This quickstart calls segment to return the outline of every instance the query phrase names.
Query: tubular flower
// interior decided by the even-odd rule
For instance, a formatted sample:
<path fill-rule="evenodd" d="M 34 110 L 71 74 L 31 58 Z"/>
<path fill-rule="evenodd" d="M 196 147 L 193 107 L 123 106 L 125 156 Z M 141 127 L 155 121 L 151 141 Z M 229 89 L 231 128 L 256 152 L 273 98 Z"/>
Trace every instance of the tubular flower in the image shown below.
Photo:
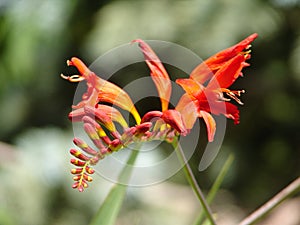
<path fill-rule="evenodd" d="M 87 85 L 88 87 L 87 92 L 83 95 L 82 100 L 79 104 L 72 107 L 75 109 L 79 109 L 86 105 L 95 106 L 99 102 L 105 102 L 109 103 L 114 104 L 128 111 L 132 114 L 135 119 L 137 123 L 140 123 L 140 117 L 132 101 L 126 92 L 116 85 L 100 78 L 93 72 L 89 70 L 86 66 L 79 58 L 73 57 L 72 59 L 67 61 L 68 66 L 75 66 L 81 74 L 79 75 L 65 76 L 61 73 L 61 77 L 72 82 L 79 82 L 85 80 L 87 81 Z M 77 114 L 74 111 L 73 114 Z"/>
<path fill-rule="evenodd" d="M 131 41 L 133 42 L 137 42 L 144 55 L 145 60 L 150 70 L 150 74 L 154 83 L 155 83 L 161 102 L 162 108 L 162 112 L 155 111 L 145 114 L 141 121 L 149 121 L 154 118 L 159 118 L 165 123 L 167 128 L 171 126 L 172 128 L 176 130 L 178 134 L 186 136 L 187 132 L 185 124 L 180 113 L 174 109 L 168 109 L 169 101 L 171 94 L 172 88 L 171 81 L 167 72 L 163 65 L 158 57 L 148 44 L 141 40 L 139 39 Z"/>
<path fill-rule="evenodd" d="M 162 111 L 164 111 L 168 109 L 169 100 L 171 95 L 171 82 L 168 74 L 166 70 L 157 56 L 154 52 L 150 47 L 150 46 L 143 41 L 139 39 L 131 41 L 134 42 L 132 43 L 137 42 L 143 53 L 145 58 L 145 60 L 150 70 L 150 73 L 153 80 L 155 84 L 161 101 L 162 107 Z"/>
<path fill-rule="evenodd" d="M 248 37 L 239 43 L 214 55 L 203 62 L 193 70 L 188 79 L 177 79 L 176 82 L 178 84 L 185 90 L 186 94 L 182 96 L 176 109 L 182 113 L 188 129 L 192 128 L 196 116 L 204 119 L 207 127 L 209 142 L 213 141 L 214 136 L 216 129 L 216 124 L 214 119 L 211 114 L 219 115 L 222 114 L 228 118 L 233 119 L 235 124 L 239 124 L 239 111 L 236 105 L 229 102 L 231 99 L 241 105 L 243 104 L 239 98 L 244 91 L 242 90 L 233 91 L 228 89 L 235 81 L 238 77 L 242 75 L 242 69 L 246 66 L 250 65 L 245 61 L 251 57 L 250 44 L 257 36 L 257 34 L 253 34 Z M 188 103 L 191 117 L 185 116 L 184 112 L 188 109 L 183 108 Z M 207 85 L 203 84 L 207 81 Z"/>

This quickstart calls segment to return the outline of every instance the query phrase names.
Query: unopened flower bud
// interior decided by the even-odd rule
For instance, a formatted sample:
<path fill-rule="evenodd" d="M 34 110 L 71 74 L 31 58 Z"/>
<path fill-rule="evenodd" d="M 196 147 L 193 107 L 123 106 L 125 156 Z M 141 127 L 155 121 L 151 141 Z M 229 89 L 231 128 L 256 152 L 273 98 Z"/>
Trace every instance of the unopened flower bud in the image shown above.
<path fill-rule="evenodd" d="M 143 116 L 143 117 L 141 121 L 141 123 L 150 122 L 152 119 L 156 118 L 160 118 L 163 114 L 162 112 L 158 111 L 151 111 L 147 113 Z"/>
<path fill-rule="evenodd" d="M 103 112 L 102 111 L 95 108 L 89 106 L 85 106 L 84 111 L 85 109 L 86 114 L 90 115 L 91 117 L 95 117 L 95 120 L 99 121 L 102 124 L 111 132 L 117 131 L 114 124 L 110 118 Z"/>
<path fill-rule="evenodd" d="M 83 167 L 86 163 L 86 162 L 78 160 L 79 159 L 71 159 L 70 162 L 74 165 L 81 167 Z"/>
<path fill-rule="evenodd" d="M 80 139 L 75 137 L 73 140 L 73 143 L 81 149 L 87 153 L 92 155 L 96 155 L 97 153 L 97 151 L 96 151 L 90 147 L 89 146 L 88 144 Z"/>
<path fill-rule="evenodd" d="M 141 123 L 141 124 L 136 126 L 136 130 L 135 134 L 143 134 L 148 131 L 149 131 L 150 127 L 151 129 L 152 123 L 150 122 L 143 122 L 145 123 Z"/>
<path fill-rule="evenodd" d="M 70 121 L 71 120 L 73 122 L 80 122 L 85 114 L 84 109 L 82 108 L 78 108 L 80 109 L 77 109 L 69 113 L 68 117 Z"/>
<path fill-rule="evenodd" d="M 117 139 L 113 140 L 109 146 L 109 149 L 112 151 L 117 151 L 122 147 L 122 143 L 121 143 L 120 139 Z"/>
<path fill-rule="evenodd" d="M 89 159 L 89 157 L 88 157 L 80 152 L 80 151 L 75 149 L 71 149 L 70 152 L 73 156 L 79 159 L 84 161 L 88 161 Z"/>
<path fill-rule="evenodd" d="M 71 173 L 74 174 L 78 174 L 82 173 L 83 169 L 84 168 L 73 168 L 75 169 L 71 169 Z"/>

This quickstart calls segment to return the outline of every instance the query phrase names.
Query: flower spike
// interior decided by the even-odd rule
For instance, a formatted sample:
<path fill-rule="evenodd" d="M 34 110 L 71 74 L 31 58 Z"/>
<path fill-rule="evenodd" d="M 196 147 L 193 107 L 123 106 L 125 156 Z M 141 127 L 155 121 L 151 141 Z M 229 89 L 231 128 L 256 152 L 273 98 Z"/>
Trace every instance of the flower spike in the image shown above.
<path fill-rule="evenodd" d="M 69 162 L 76 167 L 71 170 L 74 182 L 72 187 L 82 192 L 93 179 L 91 175 L 95 172 L 91 167 L 95 165 L 107 155 L 118 151 L 133 143 L 155 140 L 165 141 L 171 143 L 180 135 L 185 136 L 190 132 L 198 118 L 203 118 L 206 125 L 208 141 L 212 142 L 216 133 L 217 125 L 213 115 L 222 115 L 233 120 L 235 124 L 239 124 L 239 111 L 237 106 L 230 101 L 232 100 L 241 105 L 243 104 L 240 97 L 244 90 L 233 90 L 229 89 L 238 77 L 242 76 L 242 69 L 250 65 L 245 61 L 251 58 L 250 44 L 258 35 L 252 34 L 241 42 L 216 54 L 197 66 L 192 72 L 188 78 L 175 80 L 177 84 L 181 86 L 185 92 L 180 99 L 175 109 L 169 109 L 169 102 L 171 94 L 171 82 L 168 74 L 158 57 L 147 43 L 139 39 L 132 41 L 138 43 L 150 70 L 150 74 L 157 89 L 161 102 L 161 111 L 156 110 L 148 112 L 141 118 L 131 99 L 127 93 L 116 85 L 99 77 L 93 72 L 79 59 L 74 57 L 66 62 L 70 66 L 74 66 L 79 70 L 79 75 L 66 76 L 61 74 L 62 78 L 72 82 L 80 82 L 84 80 L 87 82 L 87 90 L 82 96 L 82 101 L 72 107 L 73 111 L 69 113 L 69 119 L 73 122 L 83 122 L 83 129 L 92 142 L 93 148 L 79 138 L 75 137 L 72 142 L 81 150 L 71 149 L 70 154 L 74 157 Z M 119 110 L 113 106 L 117 106 L 132 113 L 136 123 L 130 127 Z M 103 102 L 111 104 L 106 106 Z"/>

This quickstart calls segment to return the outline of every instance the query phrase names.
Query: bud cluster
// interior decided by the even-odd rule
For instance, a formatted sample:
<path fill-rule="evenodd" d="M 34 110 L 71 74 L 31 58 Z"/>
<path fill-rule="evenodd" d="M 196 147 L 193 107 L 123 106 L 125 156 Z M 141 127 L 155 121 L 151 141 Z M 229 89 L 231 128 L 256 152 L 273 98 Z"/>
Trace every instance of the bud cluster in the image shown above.
<path fill-rule="evenodd" d="M 154 111 L 146 113 L 140 123 L 130 127 L 124 126 L 121 131 L 118 131 L 115 126 L 115 121 L 113 121 L 112 114 L 109 115 L 104 112 L 102 107 L 116 109 L 109 106 L 99 104 L 100 108 L 93 108 L 90 106 L 85 106 L 80 121 L 83 121 L 83 129 L 93 143 L 93 148 L 81 139 L 76 137 L 73 139 L 73 143 L 82 150 L 71 149 L 70 153 L 76 158 L 72 158 L 70 162 L 78 168 L 72 169 L 71 173 L 75 175 L 73 178 L 75 182 L 72 187 L 77 189 L 81 192 L 88 187 L 87 182 L 91 182 L 94 171 L 91 167 L 95 165 L 107 155 L 126 147 L 132 143 L 141 142 L 146 142 L 154 140 L 159 140 L 171 142 L 180 134 L 186 135 L 183 124 L 178 124 L 176 116 L 181 116 L 176 110 L 169 110 L 164 112 Z M 125 119 L 120 117 L 119 124 Z"/>

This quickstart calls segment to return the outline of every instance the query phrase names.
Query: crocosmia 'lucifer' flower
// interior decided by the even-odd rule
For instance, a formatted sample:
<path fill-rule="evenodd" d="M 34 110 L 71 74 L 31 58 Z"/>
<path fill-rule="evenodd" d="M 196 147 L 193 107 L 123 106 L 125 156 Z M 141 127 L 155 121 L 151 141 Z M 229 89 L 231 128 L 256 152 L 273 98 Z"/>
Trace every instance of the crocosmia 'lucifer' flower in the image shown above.
<path fill-rule="evenodd" d="M 162 108 L 162 112 L 156 111 L 150 112 L 145 115 L 142 119 L 142 121 L 149 121 L 155 117 L 162 119 L 165 123 L 172 127 L 181 135 L 185 136 L 188 132 L 185 125 L 181 115 L 177 110 L 173 109 L 168 109 L 169 101 L 171 94 L 172 88 L 171 81 L 167 72 L 163 65 L 158 57 L 148 44 L 142 40 L 138 39 L 131 42 L 137 42 L 144 55 L 145 60 L 150 70 L 150 74 L 156 86 L 161 102 Z"/>
<path fill-rule="evenodd" d="M 88 105 L 95 106 L 99 102 L 105 102 L 113 104 L 118 106 L 128 111 L 132 114 L 135 119 L 137 123 L 140 123 L 140 117 L 132 101 L 126 92 L 116 85 L 100 78 L 93 72 L 89 70 L 86 66 L 80 59 L 74 57 L 66 62 L 70 66 L 75 66 L 81 74 L 79 75 L 67 76 L 61 75 L 61 77 L 68 80 L 72 82 L 79 82 L 86 79 L 88 88 L 86 93 L 83 95 L 82 100 L 79 104 L 72 107 L 75 109 L 79 109 L 88 104 Z M 76 115 L 76 111 L 72 113 Z"/>
<path fill-rule="evenodd" d="M 168 74 L 166 70 L 158 57 L 150 47 L 148 44 L 143 41 L 139 39 L 132 41 L 133 42 L 137 42 L 143 53 L 147 64 L 150 69 L 150 73 L 153 80 L 157 88 L 158 92 L 162 105 L 162 111 L 164 111 L 168 109 L 169 100 L 171 95 L 171 82 Z"/>
<path fill-rule="evenodd" d="M 193 70 L 188 79 L 177 79 L 176 82 L 185 90 L 186 94 L 183 95 L 176 109 L 181 112 L 188 129 L 191 129 L 197 117 L 203 118 L 206 124 L 208 133 L 208 140 L 213 141 L 216 128 L 216 124 L 214 119 L 211 114 L 217 115 L 222 114 L 228 118 L 233 119 L 235 124 L 239 124 L 239 111 L 236 105 L 229 102 L 232 98 L 234 100 L 239 104 L 243 104 L 239 98 L 242 93 L 244 93 L 244 90 L 233 91 L 228 89 L 242 73 L 242 69 L 250 64 L 245 61 L 251 57 L 249 48 L 251 43 L 257 36 L 257 34 L 252 34 L 241 42 L 231 47 L 217 53 L 203 62 Z"/>

